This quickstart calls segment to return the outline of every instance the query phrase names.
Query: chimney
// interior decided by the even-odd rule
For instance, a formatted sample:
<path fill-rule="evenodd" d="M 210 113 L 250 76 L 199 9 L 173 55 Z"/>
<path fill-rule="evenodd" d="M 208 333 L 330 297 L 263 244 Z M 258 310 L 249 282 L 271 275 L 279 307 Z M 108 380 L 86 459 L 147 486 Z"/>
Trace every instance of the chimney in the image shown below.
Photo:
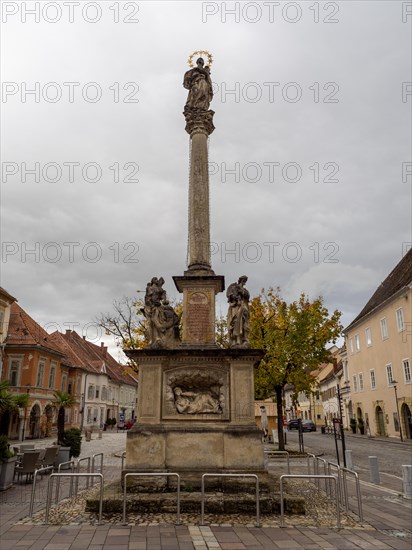
<path fill-rule="evenodd" d="M 101 352 L 104 358 L 105 357 L 106 357 L 108 347 L 104 345 L 104 342 L 101 342 Z"/>
<path fill-rule="evenodd" d="M 71 329 L 66 329 L 65 333 L 68 335 L 71 334 L 72 330 L 71 332 Z"/>

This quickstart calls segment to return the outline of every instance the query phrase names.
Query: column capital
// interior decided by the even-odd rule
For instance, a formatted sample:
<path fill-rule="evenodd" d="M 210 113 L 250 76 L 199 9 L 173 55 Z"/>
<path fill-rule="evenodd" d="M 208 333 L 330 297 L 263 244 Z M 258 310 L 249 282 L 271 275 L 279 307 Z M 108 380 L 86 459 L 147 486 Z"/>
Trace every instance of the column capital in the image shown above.
<path fill-rule="evenodd" d="M 202 133 L 208 136 L 213 132 L 215 128 L 213 122 L 214 111 L 212 110 L 205 111 L 201 110 L 189 109 L 191 110 L 185 110 L 184 114 L 186 122 L 185 131 L 191 136 L 197 133 Z"/>

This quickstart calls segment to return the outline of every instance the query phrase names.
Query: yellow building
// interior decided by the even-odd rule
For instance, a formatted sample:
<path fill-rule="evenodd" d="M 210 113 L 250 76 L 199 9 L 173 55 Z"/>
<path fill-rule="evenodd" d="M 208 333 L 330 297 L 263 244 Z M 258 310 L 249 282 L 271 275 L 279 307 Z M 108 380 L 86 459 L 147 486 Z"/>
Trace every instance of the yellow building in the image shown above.
<path fill-rule="evenodd" d="M 394 269 L 377 289 L 360 313 L 345 330 L 347 361 L 347 373 L 350 384 L 350 400 L 347 411 L 352 418 L 363 419 L 366 433 L 373 436 L 392 436 L 412 439 L 412 367 L 411 363 L 412 355 L 412 249 L 410 249 Z"/>

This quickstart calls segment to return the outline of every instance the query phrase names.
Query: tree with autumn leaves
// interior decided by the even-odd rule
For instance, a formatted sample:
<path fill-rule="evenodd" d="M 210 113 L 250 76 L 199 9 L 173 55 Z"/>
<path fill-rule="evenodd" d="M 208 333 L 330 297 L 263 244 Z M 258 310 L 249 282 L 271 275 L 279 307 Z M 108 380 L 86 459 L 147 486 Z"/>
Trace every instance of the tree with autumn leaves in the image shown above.
<path fill-rule="evenodd" d="M 277 407 L 279 449 L 284 450 L 283 428 L 282 424 L 283 412 L 282 401 L 285 384 L 293 384 L 296 393 L 310 390 L 315 380 L 311 374 L 321 363 L 331 361 L 331 356 L 326 346 L 336 342 L 342 331 L 340 321 L 341 313 L 337 309 L 330 315 L 323 303 L 323 299 L 319 297 L 312 301 L 302 292 L 298 300 L 288 303 L 281 297 L 279 289 L 269 290 L 252 299 L 250 306 L 250 316 L 251 328 L 250 339 L 252 347 L 264 350 L 265 354 L 260 364 L 255 370 L 255 397 L 260 400 L 275 395 Z"/>

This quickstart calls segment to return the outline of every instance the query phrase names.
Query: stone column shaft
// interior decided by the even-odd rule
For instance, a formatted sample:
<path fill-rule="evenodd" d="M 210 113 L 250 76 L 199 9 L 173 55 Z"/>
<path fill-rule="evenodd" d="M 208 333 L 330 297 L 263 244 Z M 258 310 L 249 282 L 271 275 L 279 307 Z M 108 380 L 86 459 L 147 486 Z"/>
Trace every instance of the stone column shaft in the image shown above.
<path fill-rule="evenodd" d="M 208 165 L 207 134 L 203 132 L 197 132 L 191 135 L 191 159 L 189 189 L 189 230 L 188 253 L 188 267 L 189 271 L 196 270 L 211 270 L 210 251 L 210 231 L 209 208 L 209 182 Z"/>

